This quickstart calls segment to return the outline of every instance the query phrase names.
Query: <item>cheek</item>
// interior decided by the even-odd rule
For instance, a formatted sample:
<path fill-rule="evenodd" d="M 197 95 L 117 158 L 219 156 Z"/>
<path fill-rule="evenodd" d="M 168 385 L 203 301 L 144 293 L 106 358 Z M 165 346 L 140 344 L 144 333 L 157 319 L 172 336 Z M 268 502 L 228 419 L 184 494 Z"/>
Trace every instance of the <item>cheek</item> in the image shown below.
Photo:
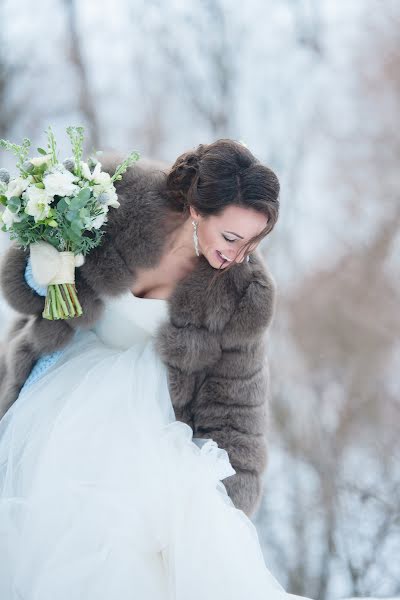
<path fill-rule="evenodd" d="M 212 251 L 213 250 L 219 249 L 217 245 L 218 241 L 218 236 L 213 230 L 209 228 L 205 228 L 202 233 L 201 238 L 199 235 L 199 240 L 204 250 Z"/>

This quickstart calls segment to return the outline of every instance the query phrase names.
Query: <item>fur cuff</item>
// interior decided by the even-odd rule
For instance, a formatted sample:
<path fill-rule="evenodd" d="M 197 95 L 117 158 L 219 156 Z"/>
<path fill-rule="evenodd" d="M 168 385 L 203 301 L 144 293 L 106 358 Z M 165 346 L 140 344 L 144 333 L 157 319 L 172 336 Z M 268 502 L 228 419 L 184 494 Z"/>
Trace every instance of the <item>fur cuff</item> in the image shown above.
<path fill-rule="evenodd" d="M 39 314 L 43 311 L 44 305 L 44 298 L 36 293 L 27 283 L 25 279 L 25 273 L 29 252 L 13 244 L 7 251 L 3 257 L 0 269 L 0 285 L 3 296 L 9 305 L 18 312 L 25 314 Z"/>

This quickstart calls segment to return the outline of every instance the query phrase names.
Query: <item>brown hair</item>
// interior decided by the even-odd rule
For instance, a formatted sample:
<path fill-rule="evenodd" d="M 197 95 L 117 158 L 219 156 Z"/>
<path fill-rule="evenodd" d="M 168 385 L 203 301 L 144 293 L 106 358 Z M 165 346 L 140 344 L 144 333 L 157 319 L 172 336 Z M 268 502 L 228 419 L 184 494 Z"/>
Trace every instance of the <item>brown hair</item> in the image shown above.
<path fill-rule="evenodd" d="M 245 243 L 245 257 L 251 247 L 271 232 L 277 221 L 279 213 L 279 197 L 280 186 L 278 178 L 272 170 L 261 163 L 242 143 L 229 139 L 220 139 L 208 145 L 200 144 L 196 150 L 186 152 L 178 157 L 167 177 L 167 185 L 170 203 L 173 209 L 182 212 L 189 212 L 190 204 L 203 216 L 220 215 L 227 206 L 232 204 L 253 209 L 266 215 L 268 220 L 267 225 L 262 232 Z M 226 268 L 219 270 L 226 271 L 235 264 L 233 260 Z"/>

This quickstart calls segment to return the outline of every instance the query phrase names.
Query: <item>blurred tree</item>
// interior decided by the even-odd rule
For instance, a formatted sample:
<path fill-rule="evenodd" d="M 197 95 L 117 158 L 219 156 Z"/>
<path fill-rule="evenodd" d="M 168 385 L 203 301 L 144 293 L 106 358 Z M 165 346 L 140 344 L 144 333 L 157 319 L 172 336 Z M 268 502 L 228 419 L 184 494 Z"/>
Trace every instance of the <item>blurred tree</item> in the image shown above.
<path fill-rule="evenodd" d="M 224 0 L 203 0 L 196 6 L 182 5 L 175 15 L 169 14 L 169 19 L 165 20 L 159 32 L 160 51 L 168 60 L 167 68 L 175 71 L 178 92 L 184 96 L 189 104 L 191 113 L 203 122 L 203 127 L 208 129 L 212 138 L 233 137 L 236 129 L 237 108 L 236 104 L 238 80 L 238 50 L 243 30 Z M 180 35 L 176 36 L 176 28 L 180 31 Z M 173 18 L 174 30 L 170 27 Z"/>
<path fill-rule="evenodd" d="M 325 164 L 326 187 L 332 189 L 332 206 L 342 204 L 342 218 L 335 221 L 337 245 L 326 259 L 321 255 L 316 267 L 281 294 L 271 338 L 271 366 L 274 398 L 273 411 L 275 426 L 271 471 L 266 480 L 266 498 L 256 520 L 268 556 L 275 556 L 275 562 L 290 592 L 323 600 L 343 596 L 384 596 L 399 593 L 398 561 L 400 554 L 400 487 L 399 354 L 400 324 L 398 313 L 400 294 L 398 245 L 400 225 L 398 160 L 400 148 L 400 131 L 395 125 L 400 95 L 400 54 L 398 42 L 400 6 L 392 1 L 384 5 L 370 0 L 363 8 L 358 34 L 347 49 L 347 72 L 342 72 L 342 103 L 348 101 L 344 130 L 337 118 L 337 97 L 326 97 L 320 125 L 325 132 L 324 147 L 329 157 Z"/>
<path fill-rule="evenodd" d="M 89 80 L 89 70 L 86 66 L 83 56 L 83 50 L 79 30 L 79 25 L 77 9 L 77 5 L 75 0 L 63 0 L 66 9 L 68 33 L 69 47 L 68 56 L 75 68 L 78 75 L 78 108 L 85 120 L 88 126 L 88 130 L 85 142 L 88 147 L 99 149 L 100 145 L 100 133 L 95 104 L 91 84 Z"/>

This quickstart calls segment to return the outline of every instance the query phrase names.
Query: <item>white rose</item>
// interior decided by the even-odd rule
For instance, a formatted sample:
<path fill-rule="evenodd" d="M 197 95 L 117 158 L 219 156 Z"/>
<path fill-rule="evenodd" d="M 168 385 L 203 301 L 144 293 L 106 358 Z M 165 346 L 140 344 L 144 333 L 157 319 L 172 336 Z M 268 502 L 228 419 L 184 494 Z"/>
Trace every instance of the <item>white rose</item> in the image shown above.
<path fill-rule="evenodd" d="M 19 177 L 14 179 L 9 182 L 7 190 L 5 194 L 9 201 L 12 196 L 19 197 L 25 191 L 29 184 L 29 180 Z"/>
<path fill-rule="evenodd" d="M 5 225 L 7 230 L 15 223 L 13 222 L 19 222 L 21 221 L 21 217 L 17 214 L 12 212 L 8 207 L 6 207 L 1 215 L 1 219 L 4 224 Z"/>
<path fill-rule="evenodd" d="M 24 199 L 25 197 L 28 201 L 37 202 L 45 202 L 49 204 L 53 198 L 48 193 L 46 189 L 42 189 L 35 186 L 37 185 L 29 185 L 24 194 Z"/>
<path fill-rule="evenodd" d="M 29 162 L 35 166 L 41 166 L 42 164 L 50 162 L 51 158 L 52 160 L 52 155 L 45 155 L 31 159 L 29 159 Z"/>
<path fill-rule="evenodd" d="M 71 196 L 76 194 L 81 189 L 76 185 L 74 183 L 77 179 L 70 171 L 58 169 L 60 170 L 55 170 L 44 176 L 43 181 L 46 191 L 49 195 L 54 197 L 55 195 L 62 196 Z"/>
<path fill-rule="evenodd" d="M 40 189 L 35 186 L 29 186 L 25 193 L 25 196 L 28 200 L 25 210 L 26 213 L 34 217 L 35 222 L 42 220 L 49 216 L 50 210 L 50 202 L 52 198 L 50 197 L 45 189 Z"/>

